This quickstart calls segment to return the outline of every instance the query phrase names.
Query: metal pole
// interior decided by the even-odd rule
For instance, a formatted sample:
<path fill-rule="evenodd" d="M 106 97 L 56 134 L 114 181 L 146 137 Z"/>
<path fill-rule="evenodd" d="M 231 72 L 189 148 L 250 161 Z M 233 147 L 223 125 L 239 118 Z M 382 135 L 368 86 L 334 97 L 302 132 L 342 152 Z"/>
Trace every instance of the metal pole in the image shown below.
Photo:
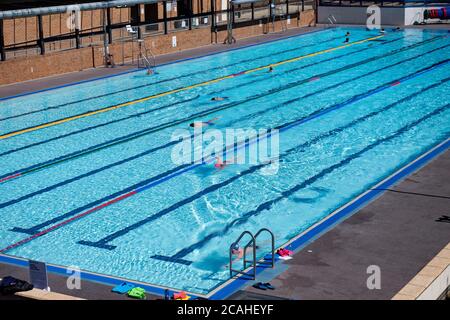
<path fill-rule="evenodd" d="M 254 21 L 254 2 L 252 2 L 251 5 L 251 20 Z"/>
<path fill-rule="evenodd" d="M 234 26 L 235 20 L 235 7 L 233 3 L 231 8 L 232 14 L 232 23 Z"/>
<path fill-rule="evenodd" d="M 230 44 L 232 43 L 232 25 L 233 27 L 232 21 L 230 5 L 230 1 L 227 1 L 227 43 Z"/>
<path fill-rule="evenodd" d="M 112 44 L 113 38 L 111 24 L 111 8 L 107 8 L 107 28 L 108 34 L 109 44 Z"/>
<path fill-rule="evenodd" d="M 286 16 L 290 15 L 289 14 L 289 0 L 286 0 Z"/>
<path fill-rule="evenodd" d="M 163 3 L 163 18 L 164 30 L 164 34 L 168 34 L 167 16 L 167 3 L 165 0 Z"/>
<path fill-rule="evenodd" d="M 192 0 L 188 0 L 188 24 L 189 30 L 192 30 L 192 16 L 193 12 L 192 7 L 193 9 Z"/>
<path fill-rule="evenodd" d="M 81 45 L 80 44 L 80 29 L 79 31 L 78 27 L 76 27 L 75 32 L 76 50 L 77 49 L 79 49 Z"/>
<path fill-rule="evenodd" d="M 0 20 L 0 57 L 1 61 L 6 61 L 6 55 L 4 43 L 4 21 L 2 20 Z"/>
<path fill-rule="evenodd" d="M 215 19 L 216 21 L 215 12 L 215 0 L 211 0 L 210 2 L 211 8 L 211 30 L 214 31 L 215 27 L 215 22 L 216 24 Z"/>
<path fill-rule="evenodd" d="M 103 34 L 104 40 L 103 38 L 104 49 L 104 53 L 105 65 L 107 64 L 108 60 L 109 51 L 108 42 L 107 30 L 106 23 L 107 18 L 106 17 L 106 11 L 107 10 L 103 9 Z"/>
<path fill-rule="evenodd" d="M 46 54 L 45 53 L 45 46 L 43 30 L 42 16 L 40 15 L 37 16 L 38 22 L 38 28 L 39 38 L 38 43 L 40 48 L 41 54 L 42 55 Z"/>

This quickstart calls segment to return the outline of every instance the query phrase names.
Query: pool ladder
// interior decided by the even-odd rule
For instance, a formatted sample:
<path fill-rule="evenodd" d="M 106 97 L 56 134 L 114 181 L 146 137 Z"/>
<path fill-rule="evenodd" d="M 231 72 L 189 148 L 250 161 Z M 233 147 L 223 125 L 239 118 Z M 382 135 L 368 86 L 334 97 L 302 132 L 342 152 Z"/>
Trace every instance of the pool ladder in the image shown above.
<path fill-rule="evenodd" d="M 138 40 L 139 46 L 139 53 L 138 64 L 138 68 L 141 68 L 141 64 L 144 68 L 146 68 L 150 71 L 154 69 L 156 66 L 156 59 L 154 55 L 151 50 L 146 47 L 145 42 L 142 38 Z"/>
<path fill-rule="evenodd" d="M 275 256 L 275 238 L 273 232 L 266 228 L 262 228 L 254 235 L 249 231 L 243 231 L 236 241 L 232 243 L 229 249 L 229 258 L 230 278 L 238 274 L 249 276 L 249 273 L 245 271 L 250 267 L 252 268 L 250 275 L 253 281 L 256 279 L 256 266 L 257 268 L 256 253 L 257 248 L 256 241 L 261 233 L 266 232 L 270 234 L 271 240 L 271 258 L 268 262 L 264 258 L 258 263 L 260 264 L 269 265 L 272 269 L 274 266 Z M 250 240 L 243 248 L 243 269 L 239 270 L 233 269 L 233 250 L 236 246 L 242 239 L 246 235 L 250 236 Z M 247 252 L 250 247 L 252 251 L 251 259 L 247 261 Z"/>

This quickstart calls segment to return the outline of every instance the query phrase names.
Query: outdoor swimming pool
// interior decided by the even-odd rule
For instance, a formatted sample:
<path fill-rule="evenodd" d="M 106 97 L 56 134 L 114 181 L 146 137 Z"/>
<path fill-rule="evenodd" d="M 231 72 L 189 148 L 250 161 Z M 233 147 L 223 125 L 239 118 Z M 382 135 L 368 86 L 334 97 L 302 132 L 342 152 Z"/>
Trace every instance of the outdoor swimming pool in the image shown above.
<path fill-rule="evenodd" d="M 307 229 L 422 154 L 450 137 L 450 110 L 448 100 L 450 89 L 450 39 L 447 32 L 412 30 L 389 32 L 381 37 L 378 32 L 354 28 L 337 28 L 159 67 L 156 75 L 150 76 L 141 71 L 35 94 L 0 101 L 0 252 L 6 254 L 155 284 L 205 294 L 228 279 L 228 248 L 245 229 L 255 232 L 261 228 L 269 228 L 275 235 L 277 245 L 281 245 Z M 279 129 L 279 168 L 276 174 L 264 174 L 267 164 L 232 164 L 219 171 L 210 163 L 178 164 L 172 161 L 173 150 L 180 142 L 171 138 L 177 129 L 194 130 L 188 126 L 194 121 L 203 121 L 220 116 L 212 129 Z M 263 255 L 270 249 L 265 240 L 258 251 Z M 347 31 L 351 32 L 350 44 L 343 43 Z M 222 101 L 210 101 L 215 96 L 228 97 Z"/>

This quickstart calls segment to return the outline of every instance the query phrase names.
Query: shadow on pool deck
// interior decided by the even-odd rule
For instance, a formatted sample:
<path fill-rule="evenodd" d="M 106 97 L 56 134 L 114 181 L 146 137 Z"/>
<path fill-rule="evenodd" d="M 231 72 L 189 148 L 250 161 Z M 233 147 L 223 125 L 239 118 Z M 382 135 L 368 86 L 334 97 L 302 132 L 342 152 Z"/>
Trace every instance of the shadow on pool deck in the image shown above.
<path fill-rule="evenodd" d="M 269 292 L 249 287 L 229 299 L 245 299 L 254 293 L 269 294 L 277 297 L 291 299 L 390 299 L 410 281 L 450 240 L 450 223 L 438 222 L 439 217 L 450 215 L 450 150 L 448 150 L 423 168 L 411 175 L 355 214 L 329 231 L 297 253 L 292 260 L 286 262 L 288 269 L 270 281 L 277 289 Z M 371 265 L 379 266 L 381 270 L 381 290 L 369 290 L 366 285 L 368 277 L 367 268 Z"/>

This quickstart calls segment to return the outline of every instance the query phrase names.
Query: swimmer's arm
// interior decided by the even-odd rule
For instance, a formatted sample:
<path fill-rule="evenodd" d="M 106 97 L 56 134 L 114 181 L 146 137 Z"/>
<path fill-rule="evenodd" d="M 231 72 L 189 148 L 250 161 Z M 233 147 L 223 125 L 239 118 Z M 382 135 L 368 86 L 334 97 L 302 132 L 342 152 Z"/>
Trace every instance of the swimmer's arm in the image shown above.
<path fill-rule="evenodd" d="M 222 118 L 223 117 L 220 116 L 213 118 L 207 121 L 207 123 L 213 123 L 218 120 Z"/>

